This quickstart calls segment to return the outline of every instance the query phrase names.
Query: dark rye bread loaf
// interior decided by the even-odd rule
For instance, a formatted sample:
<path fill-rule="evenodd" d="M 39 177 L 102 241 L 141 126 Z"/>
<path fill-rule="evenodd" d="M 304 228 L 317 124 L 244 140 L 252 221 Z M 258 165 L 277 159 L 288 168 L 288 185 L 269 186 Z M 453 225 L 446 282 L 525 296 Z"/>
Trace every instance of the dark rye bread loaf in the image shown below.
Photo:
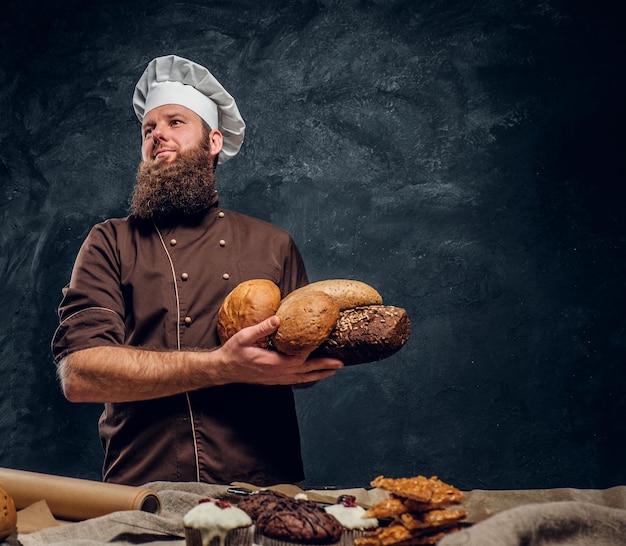
<path fill-rule="evenodd" d="M 325 341 L 313 352 L 313 356 L 321 356 L 337 358 L 343 361 L 345 365 L 353 365 L 377 361 L 387 358 L 400 350 L 409 338 L 411 333 L 411 322 L 405 309 L 393 306 L 377 305 L 371 305 L 341 311 L 335 326 Z"/>

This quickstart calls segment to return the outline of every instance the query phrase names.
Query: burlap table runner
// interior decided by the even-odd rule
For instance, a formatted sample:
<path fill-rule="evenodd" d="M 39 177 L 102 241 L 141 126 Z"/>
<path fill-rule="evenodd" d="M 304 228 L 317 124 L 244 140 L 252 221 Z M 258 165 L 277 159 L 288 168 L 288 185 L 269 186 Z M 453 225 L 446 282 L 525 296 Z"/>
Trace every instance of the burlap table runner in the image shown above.
<path fill-rule="evenodd" d="M 558 489 L 511 491 L 489 491 L 477 490 L 468 492 L 464 503 L 473 526 L 462 532 L 448 537 L 440 542 L 441 546 L 580 546 L 584 544 L 603 546 L 614 546 L 626 544 L 626 485 L 603 490 Z M 162 508 L 158 515 L 135 510 L 118 512 L 84 521 L 53 527 L 29 534 L 20 534 L 18 529 L 18 540 L 24 546 L 100 546 L 107 544 L 126 546 L 145 544 L 152 546 L 184 546 L 183 515 L 203 497 L 237 498 L 227 492 L 228 487 L 196 483 L 155 482 L 145 485 L 158 493 Z M 381 498 L 381 490 L 357 490 L 362 498 L 376 500 Z M 343 491 L 323 491 L 325 495 L 340 495 Z"/>
<path fill-rule="evenodd" d="M 626 542 L 626 510 L 606 507 L 580 501 L 564 501 L 534 504 L 527 504 L 505 510 L 461 532 L 449 535 L 439 542 L 439 546 L 623 546 Z"/>

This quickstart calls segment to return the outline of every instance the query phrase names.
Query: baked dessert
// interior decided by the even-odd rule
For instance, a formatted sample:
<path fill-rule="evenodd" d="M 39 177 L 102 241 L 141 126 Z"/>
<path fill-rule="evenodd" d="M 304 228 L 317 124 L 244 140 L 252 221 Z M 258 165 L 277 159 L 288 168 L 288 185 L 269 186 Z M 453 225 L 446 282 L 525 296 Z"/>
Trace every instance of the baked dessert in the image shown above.
<path fill-rule="evenodd" d="M 426 505 L 429 509 L 457 504 L 462 500 L 464 496 L 462 492 L 453 486 L 443 482 L 436 475 L 429 478 L 423 476 L 419 476 L 408 478 L 387 478 L 383 476 L 379 476 L 371 482 L 371 486 L 386 490 L 393 494 L 397 497 L 409 499 Z"/>
<path fill-rule="evenodd" d="M 365 531 L 370 531 L 378 528 L 379 524 L 378 519 L 365 516 L 365 509 L 357 504 L 355 496 L 346 494 L 338 497 L 336 504 L 325 506 L 325 511 L 335 517 L 343 527 L 343 530 L 340 543 L 343 546 L 353 546 L 355 539 L 364 535 Z"/>
<path fill-rule="evenodd" d="M 334 516 L 340 523 L 345 530 L 354 531 L 360 531 L 377 528 L 379 524 L 378 519 L 365 516 L 366 510 L 360 506 L 356 504 L 356 497 L 349 495 L 341 495 L 337 500 L 336 504 L 325 506 L 324 508 L 326 512 Z"/>
<path fill-rule="evenodd" d="M 260 490 L 239 501 L 238 506 L 254 520 L 257 540 L 265 546 L 285 546 L 285 543 L 292 544 L 329 544 L 338 542 L 344 529 L 337 519 L 326 511 L 322 505 L 304 498 L 292 498 L 281 493 L 269 490 Z"/>
<path fill-rule="evenodd" d="M 199 504 L 186 513 L 183 519 L 186 546 L 246 546 L 252 544 L 253 532 L 253 523 L 251 518 L 241 509 L 227 501 L 216 499 L 202 499 Z"/>
<path fill-rule="evenodd" d="M 437 544 L 445 535 L 460 530 L 461 521 L 468 515 L 464 509 L 449 509 L 450 506 L 462 502 L 464 495 L 459 489 L 440 480 L 435 476 L 428 478 L 421 476 L 394 479 L 379 476 L 371 482 L 372 486 L 389 492 L 389 497 L 366 510 L 365 517 L 392 518 L 391 523 L 386 527 L 380 527 L 355 539 L 354 546 L 412 546 Z"/>
<path fill-rule="evenodd" d="M 393 523 L 386 527 L 381 527 L 361 537 L 355 539 L 354 546 L 391 546 L 395 545 L 410 546 L 436 545 L 445 536 L 453 531 L 449 528 L 430 528 L 418 533 L 412 532 L 399 523 Z"/>
<path fill-rule="evenodd" d="M 284 542 L 315 545 L 329 544 L 338 542 L 342 535 L 343 527 L 335 517 L 325 511 L 321 506 L 315 508 L 305 501 L 297 501 L 289 507 L 279 510 L 266 511 L 257 518 L 256 523 L 259 532 L 263 537 L 263 544 L 269 546 L 281 546 Z"/>
<path fill-rule="evenodd" d="M 251 517 L 252 520 L 256 520 L 264 511 L 280 510 L 290 506 L 293 502 L 293 499 L 279 492 L 268 490 L 260 490 L 245 497 L 238 502 L 237 506 Z"/>

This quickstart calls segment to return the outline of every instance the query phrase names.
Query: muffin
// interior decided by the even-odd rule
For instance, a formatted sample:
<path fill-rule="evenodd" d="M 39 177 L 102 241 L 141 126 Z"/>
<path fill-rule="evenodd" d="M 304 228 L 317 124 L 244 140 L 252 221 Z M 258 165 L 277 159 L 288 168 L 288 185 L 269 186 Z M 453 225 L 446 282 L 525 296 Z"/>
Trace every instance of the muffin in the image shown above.
<path fill-rule="evenodd" d="M 290 506 L 293 501 L 293 499 L 284 494 L 270 490 L 263 490 L 263 489 L 253 493 L 242 499 L 238 502 L 237 506 L 250 516 L 254 523 L 255 523 L 259 516 L 265 512 L 270 512 L 276 510 L 280 510 Z M 263 539 L 257 525 L 255 525 L 253 541 L 257 544 L 261 544 Z"/>
<path fill-rule="evenodd" d="M 262 545 L 267 546 L 282 546 L 286 543 L 292 544 L 325 545 L 337 543 L 341 538 L 343 528 L 337 519 L 320 507 L 313 507 L 307 503 L 300 501 L 296 501 L 293 505 L 277 511 L 267 511 L 260 515 L 256 522 L 257 528 L 263 538 Z"/>
<path fill-rule="evenodd" d="M 325 506 L 325 511 L 335 517 L 343 527 L 343 531 L 341 539 L 342 544 L 348 545 L 352 545 L 355 538 L 361 536 L 367 531 L 373 530 L 379 526 L 378 519 L 365 516 L 366 510 L 356 504 L 356 498 L 352 495 L 341 495 L 337 500 L 337 504 Z"/>
<path fill-rule="evenodd" d="M 244 546 L 252 544 L 253 530 L 252 519 L 241 509 L 227 501 L 211 499 L 202 499 L 199 504 L 186 513 L 183 519 L 186 546 Z"/>
<path fill-rule="evenodd" d="M 255 540 L 259 542 L 264 546 L 290 546 L 294 544 L 323 545 L 336 543 L 340 540 L 343 528 L 336 518 L 325 511 L 322 505 L 304 498 L 292 498 L 281 493 L 267 490 L 261 490 L 241 500 L 237 505 L 255 521 Z"/>
<path fill-rule="evenodd" d="M 240 500 L 237 505 L 238 507 L 249 515 L 252 520 L 256 520 L 263 512 L 270 511 L 291 505 L 293 499 L 284 494 L 270 490 L 259 490 Z"/>

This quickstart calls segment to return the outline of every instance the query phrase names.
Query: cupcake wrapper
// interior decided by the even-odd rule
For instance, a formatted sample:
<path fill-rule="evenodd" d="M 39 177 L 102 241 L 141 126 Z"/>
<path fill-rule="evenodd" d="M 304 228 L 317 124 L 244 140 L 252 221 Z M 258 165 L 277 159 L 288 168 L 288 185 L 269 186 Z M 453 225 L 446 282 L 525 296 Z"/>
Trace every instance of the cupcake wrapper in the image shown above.
<path fill-rule="evenodd" d="M 289 542 L 282 540 L 275 539 L 263 536 L 257 533 L 255 537 L 254 543 L 259 546 L 312 546 L 312 543 L 296 542 Z M 323 546 L 354 546 L 354 542 L 355 538 L 363 536 L 368 533 L 368 530 L 345 530 L 342 535 L 339 541 L 327 544 Z"/>
<path fill-rule="evenodd" d="M 354 538 L 361 537 L 367 533 L 367 530 L 355 529 L 357 530 L 345 530 L 338 541 L 327 544 L 324 546 L 354 546 Z M 302 542 L 288 542 L 284 540 L 280 540 L 273 538 L 265 537 L 261 535 L 258 535 L 254 542 L 259 546 L 311 546 L 310 542 L 306 543 Z"/>
<path fill-rule="evenodd" d="M 342 544 L 341 540 L 336 542 L 321 544 L 323 543 L 303 542 L 293 542 L 270 538 L 265 536 L 261 536 L 261 540 L 258 544 L 261 546 L 341 546 Z"/>
<path fill-rule="evenodd" d="M 254 526 L 249 526 L 249 527 L 234 529 L 228 532 L 224 539 L 223 546 L 253 546 Z M 200 530 L 185 527 L 185 546 L 222 546 L 221 537 L 217 536 L 212 538 L 207 544 L 204 544 L 202 540 L 202 534 Z"/>
<path fill-rule="evenodd" d="M 367 531 L 363 530 L 347 530 L 343 532 L 343 533 L 339 543 L 338 542 L 339 546 L 354 546 L 354 538 L 361 537 L 365 535 Z"/>

